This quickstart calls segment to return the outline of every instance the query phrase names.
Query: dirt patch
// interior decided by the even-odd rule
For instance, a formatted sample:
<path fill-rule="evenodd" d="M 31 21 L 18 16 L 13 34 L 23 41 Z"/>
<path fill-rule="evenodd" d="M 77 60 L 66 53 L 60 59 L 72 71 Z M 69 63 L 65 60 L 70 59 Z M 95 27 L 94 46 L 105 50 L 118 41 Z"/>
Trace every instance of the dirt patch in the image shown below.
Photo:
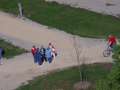
<path fill-rule="evenodd" d="M 95 65 L 100 65 L 98 66 L 102 67 L 107 70 L 111 70 L 113 65 L 112 63 L 95 63 Z"/>
<path fill-rule="evenodd" d="M 74 85 L 74 90 L 88 90 L 92 85 L 90 82 L 86 81 L 81 81 L 77 83 Z"/>

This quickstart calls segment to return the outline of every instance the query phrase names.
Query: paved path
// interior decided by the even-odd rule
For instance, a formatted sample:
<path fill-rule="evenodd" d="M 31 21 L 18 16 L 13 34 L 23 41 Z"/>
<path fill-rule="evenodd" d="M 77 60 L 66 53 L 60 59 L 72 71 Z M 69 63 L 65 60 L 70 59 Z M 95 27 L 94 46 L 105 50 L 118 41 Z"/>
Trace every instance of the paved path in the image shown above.
<path fill-rule="evenodd" d="M 111 15 L 118 16 L 119 15 L 120 17 L 120 0 L 45 0 L 48 1 L 55 1 L 61 4 L 66 4 L 70 5 L 74 7 L 78 7 L 88 9 L 93 11 L 102 13 Z M 106 6 L 106 2 L 107 3 L 113 4 L 110 6 Z"/>
<path fill-rule="evenodd" d="M 75 52 L 73 36 L 64 32 L 56 30 L 57 29 L 48 29 L 48 27 L 46 26 L 40 25 L 36 23 L 29 20 L 22 20 L 4 13 L 0 12 L 0 37 L 1 37 L 11 42 L 16 45 L 27 49 L 30 50 L 30 49 L 34 44 L 38 46 L 39 48 L 42 44 L 43 45 L 47 46 L 48 42 L 52 42 L 57 47 L 58 53 L 58 57 L 54 60 L 52 64 L 45 63 L 41 66 L 36 65 L 33 63 L 33 59 L 31 54 L 29 53 L 14 57 L 14 58 L 8 60 L 4 60 L 4 64 L 0 66 L 0 90 L 12 90 L 16 88 L 22 84 L 24 82 L 31 79 L 36 76 L 44 74 L 50 71 L 58 69 L 62 69 L 66 67 L 70 67 L 73 66 L 78 65 Z M 111 57 L 107 58 L 104 58 L 102 55 L 105 45 L 105 41 L 100 39 L 95 39 L 83 38 L 76 36 L 76 45 L 80 52 L 80 62 L 81 64 L 83 60 L 85 63 L 104 62 L 110 62 L 112 61 Z"/>

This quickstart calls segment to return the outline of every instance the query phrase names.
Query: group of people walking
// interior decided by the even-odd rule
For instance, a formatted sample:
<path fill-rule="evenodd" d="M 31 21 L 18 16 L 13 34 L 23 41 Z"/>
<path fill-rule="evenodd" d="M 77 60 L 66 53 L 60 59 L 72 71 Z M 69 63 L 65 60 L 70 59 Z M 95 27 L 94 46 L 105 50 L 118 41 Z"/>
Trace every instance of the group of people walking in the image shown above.
<path fill-rule="evenodd" d="M 50 42 L 47 48 L 46 48 L 43 46 L 40 47 L 42 48 L 36 48 L 34 45 L 31 50 L 34 60 L 34 63 L 38 63 L 36 64 L 42 65 L 44 61 L 47 62 L 47 60 L 50 64 L 53 60 L 53 58 L 54 60 L 57 55 L 57 52 L 53 44 L 51 43 Z"/>
<path fill-rule="evenodd" d="M 33 46 L 31 50 L 32 54 L 34 58 L 34 63 L 39 63 L 37 64 L 42 65 L 44 61 L 51 63 L 53 60 L 53 58 L 54 60 L 57 55 L 57 52 L 53 44 L 51 43 L 49 43 L 47 48 L 46 48 L 43 46 L 40 47 L 42 48 L 36 48 L 36 46 Z M 109 35 L 108 40 L 108 45 L 111 49 L 112 48 L 115 46 L 116 46 L 117 42 L 117 40 L 116 36 L 112 35 Z M 2 57 L 3 57 L 5 52 L 3 48 L 1 46 L 0 49 L 0 65 L 4 64 L 3 63 Z"/>

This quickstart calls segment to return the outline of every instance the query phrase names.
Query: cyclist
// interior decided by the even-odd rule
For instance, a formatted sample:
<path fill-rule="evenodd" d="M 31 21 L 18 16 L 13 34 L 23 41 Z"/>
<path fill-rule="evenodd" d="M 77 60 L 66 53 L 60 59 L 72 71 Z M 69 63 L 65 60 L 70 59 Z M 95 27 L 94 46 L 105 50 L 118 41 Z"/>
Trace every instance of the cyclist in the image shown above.
<path fill-rule="evenodd" d="M 110 47 L 111 48 L 112 48 L 117 44 L 117 40 L 116 36 L 112 35 L 109 35 L 108 38 L 108 44 Z"/>

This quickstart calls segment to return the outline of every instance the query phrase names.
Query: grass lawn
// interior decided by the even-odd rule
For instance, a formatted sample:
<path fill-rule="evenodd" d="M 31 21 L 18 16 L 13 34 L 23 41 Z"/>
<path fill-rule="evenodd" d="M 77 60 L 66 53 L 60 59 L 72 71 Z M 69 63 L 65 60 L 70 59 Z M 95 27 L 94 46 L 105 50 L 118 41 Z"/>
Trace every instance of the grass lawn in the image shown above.
<path fill-rule="evenodd" d="M 104 15 L 96 13 L 86 10 L 78 8 L 73 8 L 67 5 L 61 5 L 54 2 L 54 3 L 45 2 L 44 0 L 21 0 L 24 8 L 24 12 L 25 16 L 44 25 L 46 25 L 50 27 L 52 27 L 65 31 L 69 33 L 81 36 L 90 37 L 104 38 L 109 34 L 113 34 L 119 37 L 120 37 L 120 34 L 117 32 L 120 32 L 120 19 L 118 19 L 114 17 L 108 15 Z M 18 0 L 0 0 L 0 10 L 2 10 L 7 12 L 11 12 L 15 14 L 19 13 L 18 12 L 17 7 L 17 2 Z"/>
<path fill-rule="evenodd" d="M 72 68 L 66 69 L 61 71 L 57 70 L 59 71 L 49 73 L 48 75 L 40 76 L 36 78 L 33 80 L 29 81 L 29 84 L 21 86 L 15 90 L 73 90 L 73 85 L 78 82 L 79 82 L 80 78 L 80 74 L 78 70 L 78 67 L 74 67 Z M 96 82 L 101 79 L 105 79 L 108 74 L 109 73 L 111 68 L 111 64 L 93 64 L 85 66 L 84 72 L 86 75 L 87 79 L 91 82 L 92 82 L 92 83 L 94 86 Z M 94 90 L 92 87 L 90 90 Z"/>
<path fill-rule="evenodd" d="M 4 48 L 5 52 L 4 58 L 5 57 L 6 58 L 10 58 L 23 53 L 27 51 L 16 46 L 14 46 L 10 43 L 3 41 L 5 40 L 0 39 L 0 47 Z"/>

